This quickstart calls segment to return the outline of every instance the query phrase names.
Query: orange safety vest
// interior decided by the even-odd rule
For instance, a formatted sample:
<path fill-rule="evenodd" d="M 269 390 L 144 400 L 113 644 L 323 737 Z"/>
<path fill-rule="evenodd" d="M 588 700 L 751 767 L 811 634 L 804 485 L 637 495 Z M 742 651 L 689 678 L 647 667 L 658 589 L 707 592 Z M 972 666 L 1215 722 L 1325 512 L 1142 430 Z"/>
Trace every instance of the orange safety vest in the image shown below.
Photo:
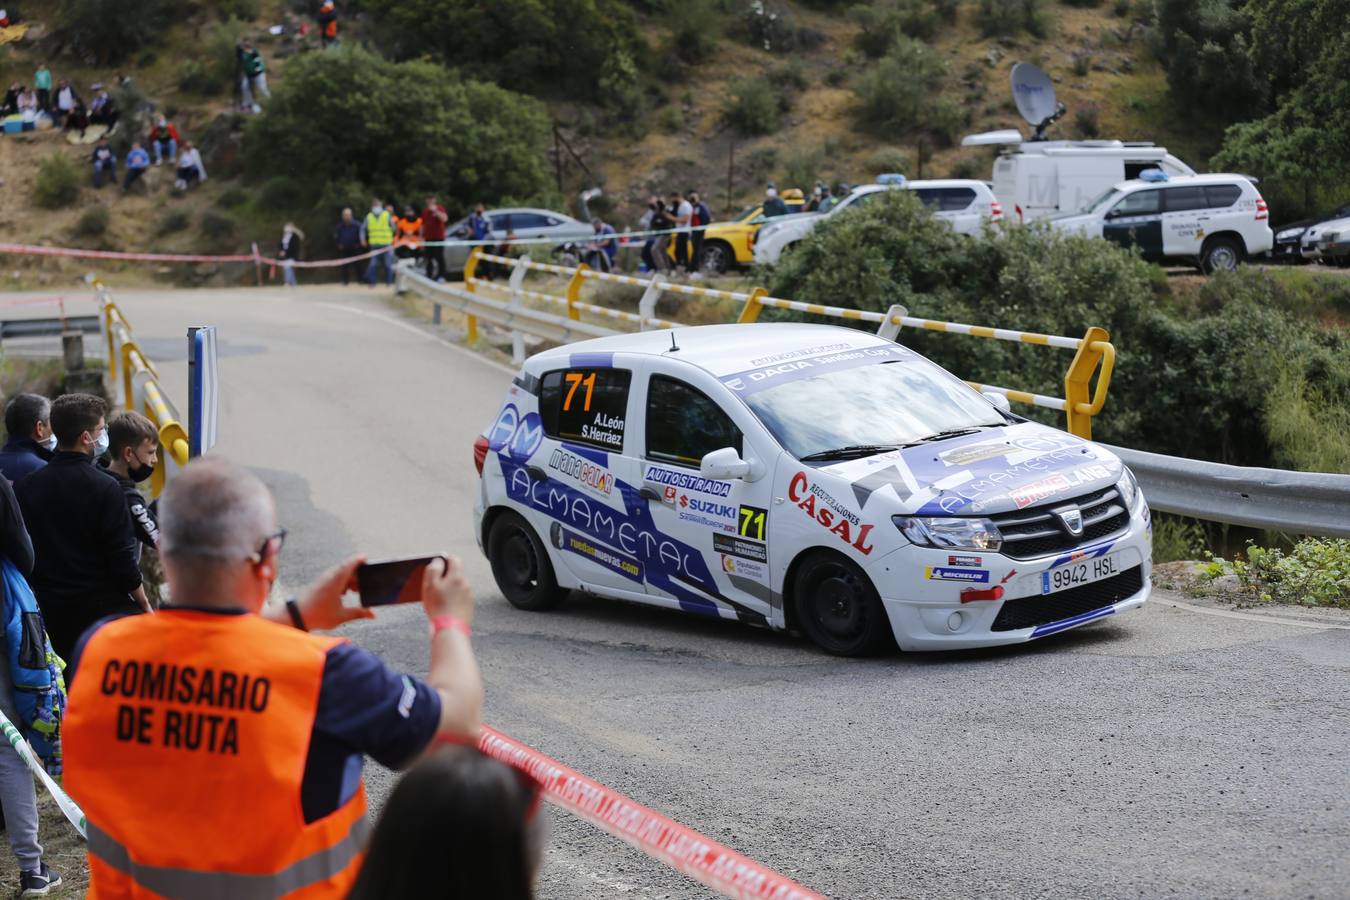
<path fill-rule="evenodd" d="M 331 39 L 337 38 L 338 28 L 336 19 L 335 18 L 324 25 L 324 37 Z"/>
<path fill-rule="evenodd" d="M 224 897 L 260 900 L 279 898 L 346 898 L 363 862 L 368 828 L 364 785 L 337 811 L 311 824 L 303 821 L 301 789 L 327 651 L 343 639 L 311 635 L 255 616 L 168 609 L 156 615 L 129 617 L 103 625 L 87 642 L 72 689 L 64 727 L 65 785 L 87 814 L 90 898 L 176 898 Z"/>
<path fill-rule="evenodd" d="M 415 249 L 421 248 L 422 222 L 420 217 L 411 219 L 401 218 L 395 218 L 396 234 L 393 242 L 395 247 L 405 246 Z"/>

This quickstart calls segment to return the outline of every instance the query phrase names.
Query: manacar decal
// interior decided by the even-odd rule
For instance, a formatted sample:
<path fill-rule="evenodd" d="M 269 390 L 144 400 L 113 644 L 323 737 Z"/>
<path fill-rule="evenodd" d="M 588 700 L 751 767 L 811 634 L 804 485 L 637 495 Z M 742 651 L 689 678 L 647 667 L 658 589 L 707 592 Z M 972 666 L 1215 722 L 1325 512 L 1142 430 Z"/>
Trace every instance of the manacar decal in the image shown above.
<path fill-rule="evenodd" d="M 866 540 L 874 525 L 861 523 L 856 515 L 840 505 L 824 490 L 812 484 L 804 472 L 799 472 L 792 477 L 788 491 L 789 498 L 806 514 L 841 540 L 864 555 L 870 555 L 874 547 Z"/>
<path fill-rule="evenodd" d="M 604 468 L 561 448 L 555 448 L 549 459 L 548 467 L 568 477 L 594 492 L 607 496 L 611 494 L 614 478 L 613 474 Z"/>

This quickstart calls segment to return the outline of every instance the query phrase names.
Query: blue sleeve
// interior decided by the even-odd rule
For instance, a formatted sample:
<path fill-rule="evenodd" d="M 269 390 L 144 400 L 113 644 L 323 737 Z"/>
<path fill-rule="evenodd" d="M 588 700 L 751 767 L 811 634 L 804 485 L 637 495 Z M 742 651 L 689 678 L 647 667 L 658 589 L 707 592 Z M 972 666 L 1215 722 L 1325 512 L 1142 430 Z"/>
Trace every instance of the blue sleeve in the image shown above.
<path fill-rule="evenodd" d="M 371 652 L 344 642 L 328 650 L 322 681 L 314 731 L 369 757 L 390 768 L 399 768 L 423 750 L 435 735 L 440 721 L 441 707 L 439 694 L 419 679 L 393 671 Z"/>

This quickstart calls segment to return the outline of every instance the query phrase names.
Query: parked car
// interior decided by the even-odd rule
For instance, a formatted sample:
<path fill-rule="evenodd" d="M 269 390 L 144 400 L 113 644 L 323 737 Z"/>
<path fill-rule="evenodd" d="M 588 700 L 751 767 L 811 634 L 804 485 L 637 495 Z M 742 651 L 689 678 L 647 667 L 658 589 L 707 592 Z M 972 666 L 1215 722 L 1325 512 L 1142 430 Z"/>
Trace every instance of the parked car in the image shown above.
<path fill-rule="evenodd" d="M 763 265 L 776 264 L 785 250 L 806 237 L 823 221 L 865 205 L 887 190 L 906 190 L 915 192 L 922 203 L 932 210 L 936 218 L 949 223 L 959 234 L 976 234 L 986 221 L 998 221 L 1004 214 L 988 183 L 973 180 L 957 179 L 910 181 L 899 175 L 883 175 L 876 183 L 857 187 L 826 214 L 805 214 L 780 218 L 764 226 L 754 238 L 754 262 Z"/>
<path fill-rule="evenodd" d="M 1322 239 L 1325 233 L 1329 232 L 1336 233 L 1350 226 L 1350 217 L 1342 217 L 1319 222 L 1312 225 L 1303 233 L 1301 240 L 1301 256 L 1308 261 L 1325 261 L 1329 263 L 1334 262 L 1329 259 L 1324 260 L 1323 255 Z"/>
<path fill-rule="evenodd" d="M 1251 178 L 1238 174 L 1216 174 L 1171 177 L 1159 170 L 1150 170 L 1140 179 L 1122 182 L 1106 190 L 1084 213 L 1051 218 L 1051 226 L 1064 232 L 1101 237 L 1125 246 L 1138 247 L 1145 260 L 1194 264 L 1207 274 L 1220 270 L 1233 270 L 1245 259 L 1267 254 L 1273 246 L 1273 234 L 1268 224 L 1268 207 Z"/>
<path fill-rule="evenodd" d="M 1274 229 L 1274 245 L 1271 255 L 1273 261 L 1298 264 L 1309 261 L 1303 254 L 1303 239 L 1309 228 L 1334 219 L 1350 217 L 1350 206 L 1344 206 L 1325 215 L 1290 222 Z"/>
<path fill-rule="evenodd" d="M 542 257 L 549 255 L 555 246 L 574 241 L 589 242 L 594 234 L 592 226 L 565 214 L 538 208 L 504 208 L 488 210 L 486 214 L 491 224 L 491 239 L 502 240 L 512 233 L 517 239 L 546 238 L 554 243 L 541 245 L 535 256 Z M 459 245 L 444 247 L 447 272 L 454 274 L 462 272 L 472 247 Z M 451 239 L 465 239 L 469 236 L 467 216 L 447 228 L 447 236 Z"/>
<path fill-rule="evenodd" d="M 869 333 L 835 326 L 780 324 L 706 326 L 619 335 L 550 349 L 525 360 L 496 417 L 473 445 L 478 481 L 473 528 L 504 598 L 518 609 L 552 609 L 572 590 L 782 630 L 799 630 L 827 652 L 850 657 L 885 650 L 951 650 L 1027 642 L 1143 606 L 1150 593 L 1151 523 L 1149 508 L 1130 471 L 1105 447 L 1021 418 L 906 347 Z"/>
<path fill-rule="evenodd" d="M 701 260 L 695 261 L 700 270 L 714 274 L 721 274 L 734 267 L 749 266 L 753 261 L 753 244 L 755 236 L 762 226 L 771 219 L 764 216 L 762 205 L 754 205 L 743 210 L 730 221 L 712 223 L 705 229 Z M 799 189 L 785 189 L 779 193 L 791 215 L 800 213 L 805 205 L 804 193 Z M 668 248 L 669 257 L 674 260 L 674 242 Z"/>
<path fill-rule="evenodd" d="M 1320 227 L 1320 234 L 1317 240 L 1317 248 L 1321 261 L 1327 264 L 1342 268 L 1350 268 L 1350 218 L 1343 218 L 1324 223 Z"/>

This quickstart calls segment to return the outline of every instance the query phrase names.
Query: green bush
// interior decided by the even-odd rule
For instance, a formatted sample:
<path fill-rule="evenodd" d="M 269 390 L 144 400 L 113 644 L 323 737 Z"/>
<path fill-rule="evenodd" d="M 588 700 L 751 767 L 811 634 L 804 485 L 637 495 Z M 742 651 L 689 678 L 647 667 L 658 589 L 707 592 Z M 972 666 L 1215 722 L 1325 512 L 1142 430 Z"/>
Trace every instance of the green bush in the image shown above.
<path fill-rule="evenodd" d="M 465 76 L 525 92 L 591 96 L 595 89 L 595 75 L 614 52 L 623 51 L 633 58 L 642 58 L 638 26 L 632 10 L 620 0 L 470 0 L 364 0 L 361 4 L 399 59 L 422 59 L 428 56 L 461 68 Z"/>
<path fill-rule="evenodd" d="M 292 211 L 304 204 L 305 194 L 303 189 L 296 179 L 288 175 L 279 175 L 267 180 L 258 195 L 259 207 L 272 211 Z"/>
<path fill-rule="evenodd" d="M 248 122 L 244 143 L 245 168 L 257 178 L 292 177 L 305 197 L 319 198 L 332 183 L 357 184 L 363 192 L 409 198 L 437 192 L 452 210 L 480 201 L 494 202 L 546 200 L 551 180 L 545 151 L 550 142 L 550 123 L 541 103 L 492 85 L 460 80 L 441 66 L 428 62 L 390 63 L 359 47 L 347 46 L 326 52 L 305 54 L 290 60 L 266 110 Z"/>
<path fill-rule="evenodd" d="M 212 25 L 207 36 L 202 42 L 198 55 L 186 58 L 180 65 L 178 72 L 178 85 L 181 90 L 204 96 L 213 96 L 233 89 L 233 82 L 236 65 L 236 44 L 249 30 L 249 23 L 239 18 L 230 17 L 223 21 Z"/>
<path fill-rule="evenodd" d="M 231 240 L 237 232 L 237 223 L 231 216 L 217 212 L 213 210 L 209 210 L 202 215 L 199 227 L 203 235 L 214 245 L 218 246 Z"/>
<path fill-rule="evenodd" d="M 685 63 L 695 64 L 707 61 L 715 56 L 724 28 L 724 18 L 715 0 L 684 0 L 672 16 L 670 43 L 670 48 L 676 58 Z"/>
<path fill-rule="evenodd" d="M 1052 24 L 1050 13 L 1044 0 L 978 0 L 976 7 L 976 22 L 986 37 L 1010 37 L 1024 31 L 1036 37 L 1044 37 L 1049 34 Z"/>
<path fill-rule="evenodd" d="M 78 198 L 80 190 L 81 172 L 67 156 L 56 154 L 50 156 L 41 163 L 34 185 L 35 200 L 39 206 L 48 209 L 58 209 L 72 205 Z"/>
<path fill-rule="evenodd" d="M 1246 560 L 1234 560 L 1230 567 L 1241 585 L 1261 601 L 1315 607 L 1320 606 L 1350 609 L 1350 541 L 1309 538 L 1300 541 L 1287 553 L 1278 548 L 1247 547 Z"/>
<path fill-rule="evenodd" d="M 215 205 L 226 209 L 237 209 L 247 204 L 250 200 L 250 196 L 248 192 L 238 186 L 228 188 L 216 198 Z"/>
<path fill-rule="evenodd" d="M 928 132 L 944 144 L 950 143 L 963 121 L 960 110 L 951 99 L 940 95 L 948 67 L 938 52 L 919 41 L 902 35 L 896 38 L 883 58 L 855 78 L 853 85 L 856 103 L 855 114 L 859 126 L 879 136 L 893 138 L 900 135 Z"/>
<path fill-rule="evenodd" d="M 1153 528 L 1152 559 L 1155 564 L 1185 560 L 1197 560 L 1202 558 L 1206 551 L 1206 537 L 1204 527 L 1196 521 L 1181 517 L 1153 511 L 1151 515 Z"/>
<path fill-rule="evenodd" d="M 907 192 L 892 192 L 860 210 L 824 222 L 771 272 L 770 294 L 808 302 L 883 311 L 898 302 L 918 316 L 1053 334 L 1080 335 L 1089 324 L 1107 328 L 1119 352 L 1105 412 L 1094 421 L 1094 436 L 1105 441 L 1157 452 L 1242 465 L 1287 465 L 1327 471 L 1346 471 L 1344 434 L 1350 433 L 1350 336 L 1260 299 L 1264 275 L 1243 271 L 1214 281 L 1201 301 L 1188 309 L 1174 298 L 1162 271 L 1112 243 L 1054 233 L 1043 226 L 990 228 L 982 237 L 964 238 L 930 216 Z M 963 377 L 1062 397 L 1066 359 L 1026 345 L 964 339 L 914 330 L 900 339 Z M 1018 408 L 1027 415 L 1063 428 L 1063 417 L 1038 408 Z"/>
<path fill-rule="evenodd" d="M 880 147 L 869 155 L 866 162 L 866 177 L 871 178 L 884 173 L 910 174 L 911 170 L 911 158 L 905 151 L 897 147 Z"/>
<path fill-rule="evenodd" d="M 55 0 L 54 7 L 48 12 L 52 45 L 100 67 L 125 61 L 134 52 L 149 44 L 169 26 L 192 11 L 189 5 L 177 0 Z"/>
<path fill-rule="evenodd" d="M 787 94 L 779 89 L 770 78 L 761 75 L 737 79 L 729 85 L 729 93 L 723 105 L 723 114 L 728 122 L 744 134 L 753 136 L 773 133 L 778 129 L 782 114 L 790 108 L 790 101 Z"/>
<path fill-rule="evenodd" d="M 98 237 L 105 233 L 108 225 L 110 216 L 108 208 L 103 206 L 94 206 L 84 212 L 76 223 L 75 232 L 80 237 Z"/>
<path fill-rule="evenodd" d="M 191 215 L 184 209 L 173 209 L 161 216 L 155 227 L 155 236 L 165 236 L 185 231 L 191 224 Z"/>
<path fill-rule="evenodd" d="M 874 59 L 884 56 L 897 36 L 905 36 L 931 42 L 950 21 L 951 17 L 927 0 L 890 0 L 890 2 L 872 5 L 859 4 L 848 10 L 848 18 L 860 27 L 854 39 L 854 46 L 865 55 Z"/>

